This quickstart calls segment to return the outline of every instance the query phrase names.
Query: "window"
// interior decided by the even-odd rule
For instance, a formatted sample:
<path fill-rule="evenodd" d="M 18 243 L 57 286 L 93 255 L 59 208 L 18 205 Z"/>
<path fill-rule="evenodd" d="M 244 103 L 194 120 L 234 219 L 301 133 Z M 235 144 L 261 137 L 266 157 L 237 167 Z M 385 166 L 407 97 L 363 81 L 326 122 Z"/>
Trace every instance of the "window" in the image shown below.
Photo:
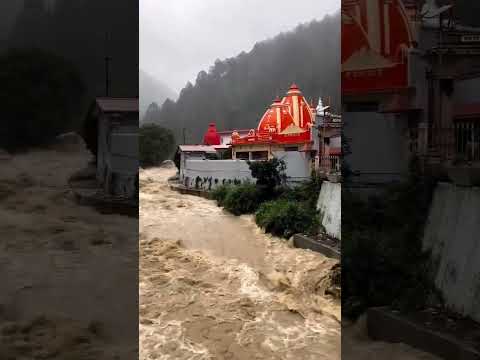
<path fill-rule="evenodd" d="M 298 151 L 298 147 L 296 146 L 288 146 L 290 147 L 285 147 L 284 150 L 285 151 L 287 152 Z"/>
<path fill-rule="evenodd" d="M 249 160 L 249 153 L 247 152 L 237 152 L 236 154 L 236 158 L 238 159 L 245 160 Z"/>
<path fill-rule="evenodd" d="M 251 153 L 252 155 L 252 160 L 268 160 L 268 151 L 255 151 Z"/>

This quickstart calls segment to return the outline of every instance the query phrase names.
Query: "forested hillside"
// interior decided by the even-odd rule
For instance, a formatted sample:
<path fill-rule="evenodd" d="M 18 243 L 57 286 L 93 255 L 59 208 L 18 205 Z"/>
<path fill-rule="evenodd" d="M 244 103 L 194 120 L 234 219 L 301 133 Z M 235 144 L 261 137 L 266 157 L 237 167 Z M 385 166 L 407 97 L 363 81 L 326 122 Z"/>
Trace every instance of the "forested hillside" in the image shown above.
<path fill-rule="evenodd" d="M 165 84 L 151 75 L 140 69 L 139 72 L 140 115 L 140 117 L 142 120 L 150 104 L 155 103 L 160 107 L 166 99 L 169 98 L 175 100 L 177 96 L 177 94 Z"/>
<path fill-rule="evenodd" d="M 257 43 L 249 53 L 243 52 L 237 56 L 222 61 L 218 59 L 208 71 L 200 71 L 194 84 L 189 83 L 181 92 L 176 102 L 167 100 L 158 111 L 149 114 L 149 119 L 165 127 L 172 129 L 177 139 L 181 140 L 182 128 L 186 128 L 187 142 L 199 142 L 209 122 L 215 121 L 219 130 L 255 127 L 266 108 L 277 95 L 283 96 L 293 81 L 298 84 L 307 98 L 317 101 L 319 96 L 331 96 L 333 104 L 338 110 L 340 103 L 340 18 L 338 14 L 326 17 L 322 20 L 300 25 L 291 32 L 281 34 L 272 39 Z"/>

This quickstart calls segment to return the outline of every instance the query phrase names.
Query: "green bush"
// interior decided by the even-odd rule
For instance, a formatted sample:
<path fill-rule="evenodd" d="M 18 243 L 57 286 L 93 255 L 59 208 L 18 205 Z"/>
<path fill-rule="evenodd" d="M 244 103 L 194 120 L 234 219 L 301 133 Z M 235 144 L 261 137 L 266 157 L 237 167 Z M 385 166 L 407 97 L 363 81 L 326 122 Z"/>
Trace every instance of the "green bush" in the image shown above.
<path fill-rule="evenodd" d="M 254 213 L 258 207 L 260 203 L 257 189 L 255 185 L 250 183 L 244 183 L 244 184 L 233 186 L 228 186 L 222 190 L 216 193 L 218 197 L 224 196 L 222 203 L 225 209 L 235 215 L 239 215 L 243 214 Z"/>
<path fill-rule="evenodd" d="M 349 191 L 342 191 L 342 265 L 343 269 L 342 290 L 342 312 L 348 317 L 355 317 L 364 312 L 366 308 L 374 306 L 393 306 L 398 309 L 406 311 L 424 307 L 430 303 L 440 302 L 431 277 L 429 254 L 424 252 L 422 246 L 422 232 L 427 215 L 431 197 L 431 185 L 427 183 L 413 182 L 387 189 L 381 196 L 372 197 L 367 201 L 361 200 Z"/>
<path fill-rule="evenodd" d="M 316 176 L 312 176 L 309 181 L 291 188 L 287 187 L 281 188 L 279 198 L 282 199 L 304 203 L 304 205 L 315 210 L 322 184 L 322 180 Z"/>
<path fill-rule="evenodd" d="M 216 200 L 218 205 L 220 206 L 224 206 L 224 202 L 227 195 L 231 187 L 231 185 L 223 185 L 216 187 L 210 194 L 211 199 Z"/>
<path fill-rule="evenodd" d="M 284 199 L 280 199 L 273 201 L 263 203 L 259 208 L 255 215 L 256 224 L 263 228 L 264 228 L 266 232 L 272 233 L 273 235 L 288 238 L 296 233 L 310 233 L 314 228 L 318 228 L 318 214 L 310 208 L 301 203 Z"/>
<path fill-rule="evenodd" d="M 262 161 L 248 162 L 252 177 L 256 179 L 256 186 L 258 190 L 258 194 L 262 201 L 270 200 L 276 197 L 278 188 L 285 185 L 286 179 L 286 165 L 284 161 L 280 159 L 274 158 L 267 161 Z"/>

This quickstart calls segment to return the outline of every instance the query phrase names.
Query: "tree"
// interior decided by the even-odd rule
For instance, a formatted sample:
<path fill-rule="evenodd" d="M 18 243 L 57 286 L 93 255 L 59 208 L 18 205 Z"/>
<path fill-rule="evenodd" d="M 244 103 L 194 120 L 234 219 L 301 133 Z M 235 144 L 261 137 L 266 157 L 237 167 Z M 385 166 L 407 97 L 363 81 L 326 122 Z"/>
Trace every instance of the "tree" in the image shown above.
<path fill-rule="evenodd" d="M 0 110 L 0 118 L 3 122 L 0 132 L 0 146 L 13 151 L 22 148 L 41 145 L 48 143 L 60 133 L 71 130 L 76 130 L 78 123 L 83 115 L 81 111 L 85 103 L 85 87 L 76 68 L 70 63 L 61 57 L 42 50 L 13 50 L 0 57 L 0 96 L 2 103 Z"/>
<path fill-rule="evenodd" d="M 140 127 L 139 138 L 140 165 L 144 167 L 159 165 L 162 161 L 166 160 L 171 156 L 175 146 L 175 142 L 173 134 L 170 130 L 166 129 L 154 124 L 145 124 Z"/>
<path fill-rule="evenodd" d="M 260 193 L 264 199 L 271 198 L 277 187 L 284 184 L 286 180 L 286 173 L 285 175 L 286 166 L 285 161 L 275 158 L 266 161 L 248 162 L 252 177 L 256 179 L 256 185 Z"/>
<path fill-rule="evenodd" d="M 158 117 L 160 110 L 160 108 L 156 102 L 154 102 L 149 105 L 145 114 L 142 122 L 145 123 L 154 123 L 155 121 Z"/>

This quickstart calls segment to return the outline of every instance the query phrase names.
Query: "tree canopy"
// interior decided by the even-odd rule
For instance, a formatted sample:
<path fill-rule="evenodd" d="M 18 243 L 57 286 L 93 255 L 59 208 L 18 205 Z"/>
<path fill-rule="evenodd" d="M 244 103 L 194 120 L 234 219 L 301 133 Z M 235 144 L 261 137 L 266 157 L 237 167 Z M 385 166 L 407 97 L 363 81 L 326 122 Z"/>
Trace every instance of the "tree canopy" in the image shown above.
<path fill-rule="evenodd" d="M 170 158 L 175 148 L 175 142 L 173 134 L 170 130 L 166 129 L 154 124 L 145 124 L 140 127 L 139 140 L 140 163 L 142 167 L 147 167 L 159 165 L 165 160 Z"/>

